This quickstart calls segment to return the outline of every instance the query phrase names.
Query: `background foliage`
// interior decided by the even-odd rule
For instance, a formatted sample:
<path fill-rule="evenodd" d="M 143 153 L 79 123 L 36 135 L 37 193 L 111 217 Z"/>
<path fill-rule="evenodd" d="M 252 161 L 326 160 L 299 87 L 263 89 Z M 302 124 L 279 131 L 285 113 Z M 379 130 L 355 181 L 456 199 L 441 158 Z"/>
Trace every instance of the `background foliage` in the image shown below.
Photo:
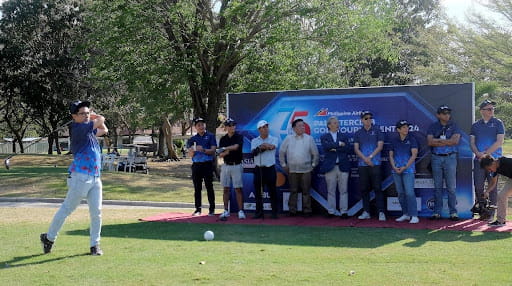
<path fill-rule="evenodd" d="M 507 123 L 512 121 L 511 85 L 510 70 L 512 63 L 511 32 L 508 27 L 512 19 L 512 0 L 488 0 L 488 7 L 504 18 L 500 21 L 478 14 L 470 15 L 468 26 L 453 22 L 444 15 L 438 0 L 388 1 L 366 0 L 312 0 L 308 1 L 290 0 L 277 1 L 261 0 L 200 0 L 190 1 L 168 0 L 133 0 L 91 1 L 65 0 L 8 0 L 1 5 L 0 32 L 0 136 L 21 139 L 28 133 L 47 134 L 67 120 L 67 103 L 76 98 L 93 100 L 96 109 L 107 117 L 112 136 L 116 137 L 122 129 L 133 135 L 138 129 L 164 130 L 168 124 L 181 124 L 185 133 L 193 116 L 207 118 L 209 131 L 214 131 L 225 108 L 225 94 L 229 92 L 419 84 L 475 82 L 476 105 L 486 97 L 499 102 L 496 115 Z M 507 127 L 507 134 L 512 133 L 512 127 Z"/>

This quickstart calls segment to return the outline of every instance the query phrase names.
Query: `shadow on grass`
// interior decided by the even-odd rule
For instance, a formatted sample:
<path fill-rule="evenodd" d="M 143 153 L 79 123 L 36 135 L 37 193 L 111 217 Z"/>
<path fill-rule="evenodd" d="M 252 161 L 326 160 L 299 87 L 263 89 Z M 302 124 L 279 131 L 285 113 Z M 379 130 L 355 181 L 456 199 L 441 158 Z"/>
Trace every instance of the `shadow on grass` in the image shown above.
<path fill-rule="evenodd" d="M 13 259 L 6 261 L 0 261 L 1 268 L 0 269 L 6 269 L 25 266 L 42 264 L 57 261 L 72 258 L 86 256 L 90 254 L 88 253 L 84 253 L 82 254 L 78 254 L 69 256 L 53 257 L 49 254 L 39 254 L 23 256 L 14 257 Z M 44 256 L 49 258 L 44 260 L 39 261 L 23 263 L 23 261 L 30 260 L 37 257 L 42 257 L 40 256 Z"/>
<path fill-rule="evenodd" d="M 403 241 L 403 245 L 407 247 L 419 247 L 430 241 L 451 242 L 459 241 L 470 242 L 476 242 L 501 240 L 512 238 L 511 233 L 451 231 L 414 230 L 382 228 L 336 227 L 281 226 L 263 225 L 236 225 L 181 223 L 142 222 L 137 223 L 106 225 L 102 228 L 102 237 L 143 239 L 154 240 L 193 241 L 202 241 L 204 231 L 211 230 L 215 233 L 215 241 L 229 242 L 288 245 L 295 246 L 338 247 L 361 248 L 374 248 L 393 243 Z M 73 235 L 88 235 L 87 230 L 75 230 L 67 233 Z"/>

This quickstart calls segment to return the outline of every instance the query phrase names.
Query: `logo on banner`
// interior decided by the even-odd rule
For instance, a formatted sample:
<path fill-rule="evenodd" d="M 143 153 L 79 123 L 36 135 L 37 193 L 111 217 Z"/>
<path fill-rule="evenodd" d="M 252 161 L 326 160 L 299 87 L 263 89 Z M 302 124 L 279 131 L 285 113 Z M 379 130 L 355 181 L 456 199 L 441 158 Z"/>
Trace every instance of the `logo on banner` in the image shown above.
<path fill-rule="evenodd" d="M 435 207 L 435 202 L 434 198 L 429 198 L 431 199 L 427 200 L 426 204 L 427 208 L 433 211 L 434 211 Z"/>
<path fill-rule="evenodd" d="M 327 116 L 328 114 L 328 108 L 323 108 L 319 110 L 316 114 L 316 116 Z"/>

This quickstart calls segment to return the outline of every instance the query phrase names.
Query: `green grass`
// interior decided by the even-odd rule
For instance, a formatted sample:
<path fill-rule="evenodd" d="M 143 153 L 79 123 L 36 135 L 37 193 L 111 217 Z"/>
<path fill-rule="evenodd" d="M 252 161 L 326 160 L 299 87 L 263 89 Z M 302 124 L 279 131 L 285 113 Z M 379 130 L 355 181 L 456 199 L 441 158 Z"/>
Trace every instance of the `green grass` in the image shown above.
<path fill-rule="evenodd" d="M 317 227 L 170 223 L 156 223 L 138 222 L 137 218 L 153 214 L 156 210 L 105 210 L 102 238 L 103 257 L 91 257 L 84 254 L 88 251 L 88 218 L 86 210 L 80 209 L 70 217 L 64 227 L 52 253 L 44 256 L 38 241 L 38 234 L 45 231 L 56 209 L 18 209 L 0 208 L 0 215 L 5 219 L 0 222 L 0 239 L 4 247 L 0 253 L 0 284 L 5 285 L 238 285 L 459 285 L 510 285 L 512 281 L 511 269 L 512 238 L 510 233 L 479 233 L 448 231 Z M 203 241 L 202 233 L 209 229 L 215 232 L 215 240 L 210 242 Z M 355 275 L 348 275 L 351 270 L 355 271 Z"/>
<path fill-rule="evenodd" d="M 107 200 L 130 200 L 176 202 L 193 202 L 193 185 L 190 178 L 177 177 L 173 177 L 160 174 L 151 174 L 147 175 L 139 173 L 109 172 L 102 173 L 103 191 L 103 198 Z M 36 167 L 32 166 L 17 166 L 10 170 L 0 169 L 0 181 L 2 181 L 2 186 L 0 186 L 0 196 L 11 197 L 38 197 L 65 198 L 67 189 L 66 185 L 67 167 L 40 166 Z M 215 181 L 214 186 L 217 197 L 222 198 L 222 189 L 219 182 Z M 207 201 L 205 190 L 203 201 Z"/>

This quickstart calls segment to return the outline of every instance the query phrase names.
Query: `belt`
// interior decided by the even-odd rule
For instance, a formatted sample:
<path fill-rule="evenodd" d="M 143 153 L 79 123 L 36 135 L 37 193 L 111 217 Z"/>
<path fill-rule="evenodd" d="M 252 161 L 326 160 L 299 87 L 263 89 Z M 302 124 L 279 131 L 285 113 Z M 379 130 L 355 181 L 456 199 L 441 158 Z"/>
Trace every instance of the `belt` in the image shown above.
<path fill-rule="evenodd" d="M 272 168 L 276 165 L 266 166 L 260 166 L 256 165 L 257 168 Z"/>
<path fill-rule="evenodd" d="M 451 153 L 441 154 L 435 154 L 434 152 L 434 155 L 439 156 L 449 156 L 453 154 L 456 154 L 456 152 L 449 152 Z"/>
<path fill-rule="evenodd" d="M 241 162 L 236 163 L 238 162 L 224 162 L 224 164 L 229 165 L 239 165 Z"/>

